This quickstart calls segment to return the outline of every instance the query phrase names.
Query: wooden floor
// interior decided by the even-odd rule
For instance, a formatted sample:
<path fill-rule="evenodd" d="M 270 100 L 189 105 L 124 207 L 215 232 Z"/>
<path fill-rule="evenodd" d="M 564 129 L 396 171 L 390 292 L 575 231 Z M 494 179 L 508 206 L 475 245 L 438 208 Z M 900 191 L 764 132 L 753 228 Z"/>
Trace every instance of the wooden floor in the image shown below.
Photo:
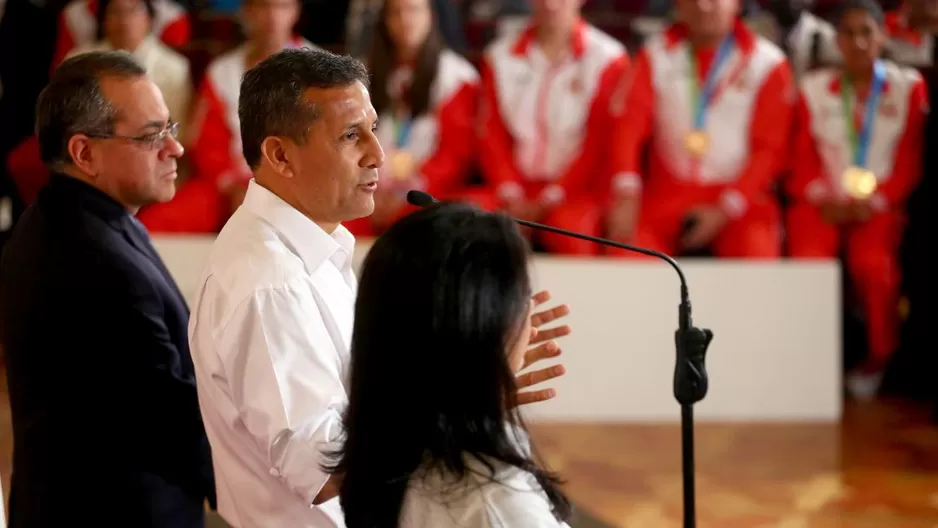
<path fill-rule="evenodd" d="M 796 424 L 764 424 L 698 425 L 696 431 L 698 528 L 938 528 L 938 427 L 928 424 L 928 410 L 895 401 L 870 404 L 848 404 L 842 425 Z M 681 527 L 680 429 L 676 426 L 609 425 L 550 425 L 533 426 L 535 441 L 544 459 L 567 479 L 567 491 L 575 504 L 612 526 L 627 528 Z M 5 374 L 0 375 L 0 476 L 5 494 L 9 491 L 12 443 Z"/>

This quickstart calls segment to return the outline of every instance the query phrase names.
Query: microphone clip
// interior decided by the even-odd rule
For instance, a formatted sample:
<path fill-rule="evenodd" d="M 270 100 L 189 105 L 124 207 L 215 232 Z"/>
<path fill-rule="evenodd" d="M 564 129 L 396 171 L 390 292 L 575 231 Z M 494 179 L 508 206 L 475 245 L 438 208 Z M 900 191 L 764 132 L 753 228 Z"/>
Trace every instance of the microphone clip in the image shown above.
<path fill-rule="evenodd" d="M 690 302 L 686 300 L 681 303 L 680 309 L 681 315 L 679 329 L 675 331 L 676 361 L 673 384 L 674 397 L 682 405 L 692 405 L 704 399 L 708 391 L 709 382 L 705 362 L 706 355 L 710 344 L 713 338 L 713 332 L 709 329 L 702 329 L 693 326 L 690 314 Z"/>

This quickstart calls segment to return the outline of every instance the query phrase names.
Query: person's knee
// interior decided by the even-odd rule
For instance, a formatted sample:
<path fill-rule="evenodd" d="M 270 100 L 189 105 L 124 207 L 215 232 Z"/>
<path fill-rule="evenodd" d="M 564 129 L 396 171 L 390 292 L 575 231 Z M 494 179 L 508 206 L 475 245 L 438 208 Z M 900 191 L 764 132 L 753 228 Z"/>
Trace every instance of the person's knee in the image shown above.
<path fill-rule="evenodd" d="M 747 222 L 730 228 L 720 235 L 714 246 L 715 253 L 720 257 L 729 258 L 760 259 L 777 259 L 781 257 L 781 247 L 779 226 L 768 222 Z"/>
<path fill-rule="evenodd" d="M 559 206 L 548 213 L 544 219 L 544 223 L 551 226 L 581 234 L 592 236 L 598 236 L 600 232 L 600 209 L 597 205 L 583 201 L 576 201 Z M 602 251 L 597 243 L 566 236 L 548 233 L 541 233 L 542 243 L 552 253 L 580 255 L 596 255 Z"/>

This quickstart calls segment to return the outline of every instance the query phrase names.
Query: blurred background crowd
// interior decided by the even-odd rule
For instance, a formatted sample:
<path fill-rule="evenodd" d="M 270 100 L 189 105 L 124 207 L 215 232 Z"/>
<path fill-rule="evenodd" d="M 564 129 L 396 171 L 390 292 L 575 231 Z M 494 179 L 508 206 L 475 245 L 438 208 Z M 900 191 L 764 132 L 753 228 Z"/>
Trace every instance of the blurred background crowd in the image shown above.
<path fill-rule="evenodd" d="M 33 135 L 34 104 L 50 73 L 64 58 L 93 49 L 127 49 L 143 62 L 162 91 L 187 148 L 175 199 L 143 209 L 138 217 L 152 234 L 217 232 L 242 198 L 251 174 L 241 155 L 237 106 L 240 77 L 252 65 L 286 46 L 317 46 L 362 57 L 372 73 L 372 98 L 381 118 L 378 132 L 387 156 L 375 215 L 346 226 L 359 237 L 375 236 L 409 210 L 403 193 L 418 187 L 442 198 L 461 198 L 517 216 L 686 256 L 743 259 L 834 258 L 843 259 L 848 388 L 858 397 L 869 397 L 879 388 L 919 398 L 934 398 L 936 387 L 928 373 L 936 366 L 925 332 L 934 312 L 927 246 L 933 191 L 935 133 L 927 103 L 934 100 L 934 34 L 938 27 L 938 0 L 858 2 L 860 17 L 845 23 L 837 0 L 686 0 L 682 11 L 668 0 L 75 0 L 0 0 L 0 233 L 5 236 L 48 178 Z M 827 180 L 840 171 L 835 151 L 845 132 L 829 122 L 831 101 L 840 104 L 837 68 L 862 71 L 864 58 L 872 52 L 885 59 L 882 102 L 866 155 L 880 185 L 865 198 L 837 204 L 826 199 L 841 192 Z M 708 34 L 721 43 L 730 36 L 747 73 L 717 89 L 702 111 L 688 92 L 706 93 L 708 68 L 724 59 L 716 49 L 688 57 L 700 76 L 672 83 L 677 58 L 669 51 L 675 42 Z M 561 255 L 618 258 L 589 244 L 542 235 L 531 239 L 537 251 Z M 688 112 L 694 113 L 709 135 L 683 135 Z M 875 75 L 858 83 L 857 93 L 875 88 Z"/>

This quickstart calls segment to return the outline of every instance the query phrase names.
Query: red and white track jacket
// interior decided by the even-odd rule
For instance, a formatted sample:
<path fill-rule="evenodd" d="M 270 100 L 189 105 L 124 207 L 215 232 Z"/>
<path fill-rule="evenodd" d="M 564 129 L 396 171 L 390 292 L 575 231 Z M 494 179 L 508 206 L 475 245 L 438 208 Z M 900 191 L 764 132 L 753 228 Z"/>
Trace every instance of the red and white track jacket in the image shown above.
<path fill-rule="evenodd" d="M 710 148 L 699 160 L 685 149 L 685 139 L 694 126 L 694 104 L 690 96 L 690 62 L 686 27 L 679 24 L 652 38 L 643 48 L 637 59 L 629 80 L 621 90 L 624 103 L 621 107 L 612 161 L 612 196 L 640 193 L 644 185 L 647 192 L 667 196 L 676 184 L 680 186 L 723 187 L 720 204 L 732 218 L 744 214 L 752 200 L 764 195 L 778 176 L 788 154 L 791 115 L 795 96 L 791 71 L 782 51 L 738 22 L 734 30 L 736 46 L 718 72 L 715 93 L 706 113 L 705 130 L 709 138 Z M 716 50 L 696 51 L 699 68 L 698 82 L 701 86 Z M 647 169 L 642 165 L 645 146 L 650 142 L 651 149 Z"/>
<path fill-rule="evenodd" d="M 413 185 L 433 195 L 441 196 L 458 191 L 475 157 L 477 144 L 475 127 L 479 92 L 479 76 L 472 64 L 459 55 L 449 50 L 444 50 L 440 56 L 436 77 L 431 86 L 430 112 L 412 119 L 410 130 L 403 145 L 398 146 L 397 129 L 394 117 L 389 111 L 379 116 L 378 137 L 389 159 L 395 150 L 406 150 L 412 155 L 418 172 Z M 408 68 L 401 68 L 390 74 L 388 91 L 393 98 L 409 85 L 413 72 Z M 390 163 L 385 163 L 384 170 L 390 169 Z"/>
<path fill-rule="evenodd" d="M 919 68 L 932 66 L 934 59 L 934 36 L 914 29 L 908 23 L 906 12 L 901 8 L 886 14 L 885 21 L 887 39 L 886 48 L 889 59 L 901 65 Z"/>
<path fill-rule="evenodd" d="M 924 119 L 928 106 L 926 85 L 918 71 L 885 61 L 886 79 L 872 126 L 867 163 L 880 182 L 871 204 L 879 210 L 900 208 L 921 177 L 922 139 Z M 846 199 L 840 179 L 844 171 L 852 162 L 852 152 L 842 106 L 840 73 L 838 69 L 828 68 L 814 72 L 803 79 L 796 127 L 794 171 L 789 181 L 788 190 L 795 200 L 818 204 L 828 200 Z M 865 93 L 854 105 L 856 123 L 862 123 L 864 108 Z"/>
<path fill-rule="evenodd" d="M 56 47 L 52 63 L 53 70 L 73 48 L 94 43 L 97 39 L 97 0 L 72 0 L 59 15 Z M 153 0 L 155 15 L 153 21 L 152 33 L 157 36 L 170 47 L 178 49 L 188 43 L 191 35 L 191 17 L 183 6 L 171 0 Z"/>
<path fill-rule="evenodd" d="M 238 104 L 241 80 L 247 68 L 248 44 L 243 44 L 211 61 L 200 87 L 187 142 L 191 161 L 196 177 L 212 178 L 221 190 L 235 184 L 246 184 L 253 175 L 243 157 L 238 112 Z M 295 36 L 290 45 L 294 47 L 315 47 L 311 43 Z"/>
<path fill-rule="evenodd" d="M 595 176 L 605 165 L 613 123 L 609 103 L 628 66 L 628 54 L 621 43 L 581 20 L 576 26 L 572 41 L 572 56 L 560 64 L 550 64 L 537 45 L 534 28 L 500 38 L 487 49 L 481 65 L 482 89 L 480 145 L 480 165 L 485 178 L 502 199 L 515 199 L 525 195 L 525 184 L 535 183 L 546 184 L 538 196 L 526 196 L 551 206 L 560 203 L 567 195 L 587 193 L 595 181 Z"/>

